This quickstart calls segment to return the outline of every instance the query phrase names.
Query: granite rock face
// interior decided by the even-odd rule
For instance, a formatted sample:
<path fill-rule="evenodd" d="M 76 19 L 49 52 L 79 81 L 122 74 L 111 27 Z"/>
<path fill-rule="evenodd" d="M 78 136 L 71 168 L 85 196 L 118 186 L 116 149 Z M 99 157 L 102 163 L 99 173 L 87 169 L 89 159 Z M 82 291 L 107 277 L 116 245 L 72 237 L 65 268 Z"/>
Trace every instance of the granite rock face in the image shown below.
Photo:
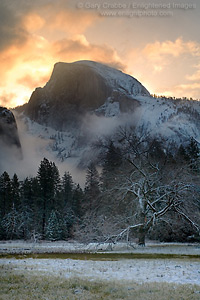
<path fill-rule="evenodd" d="M 3 146 L 7 146 L 10 147 L 14 146 L 20 149 L 21 149 L 21 146 L 19 138 L 17 126 L 15 118 L 12 112 L 6 108 L 4 107 L 0 107 L 0 143 L 5 145 Z"/>
<path fill-rule="evenodd" d="M 133 96 L 142 95 L 150 96 L 149 92 L 145 89 L 143 85 L 134 78 L 120 71 L 99 63 L 88 61 L 79 61 L 74 63 L 59 63 L 55 64 L 51 77 L 47 84 L 42 88 L 37 88 L 33 93 L 28 103 L 25 108 L 25 114 L 38 123 L 56 128 L 62 130 L 70 126 L 77 127 L 81 122 L 84 115 L 89 112 L 94 112 L 104 105 L 108 102 L 119 103 L 120 112 L 126 112 L 133 109 L 140 104 L 135 100 Z"/>

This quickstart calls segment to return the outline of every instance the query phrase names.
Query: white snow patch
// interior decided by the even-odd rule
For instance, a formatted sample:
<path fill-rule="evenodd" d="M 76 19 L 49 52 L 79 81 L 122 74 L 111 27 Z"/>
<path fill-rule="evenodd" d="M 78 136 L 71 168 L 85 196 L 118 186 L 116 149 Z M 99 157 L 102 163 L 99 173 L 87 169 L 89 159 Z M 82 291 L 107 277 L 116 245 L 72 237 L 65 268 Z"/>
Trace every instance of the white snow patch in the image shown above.
<path fill-rule="evenodd" d="M 137 95 L 148 94 L 150 95 L 148 91 L 143 87 L 141 83 L 131 76 L 109 66 L 94 62 L 92 61 L 84 60 L 82 61 L 78 61 L 74 63 L 77 64 L 83 64 L 88 66 L 93 69 L 100 75 L 104 78 L 105 78 L 109 86 L 110 85 L 114 89 L 118 90 L 123 93 L 125 93 L 129 95 Z"/>
<path fill-rule="evenodd" d="M 48 273 L 48 275 L 60 275 L 67 278 L 74 277 L 79 277 L 91 280 L 104 280 L 111 281 L 115 280 L 120 281 L 134 281 L 139 283 L 148 282 L 165 282 L 183 284 L 196 284 L 200 285 L 200 263 L 199 261 L 159 259 L 131 259 L 127 260 L 127 259 L 115 261 L 96 261 L 84 260 L 62 259 L 25 259 L 21 260 L 11 259 L 0 259 L 0 265 L 8 264 L 13 266 L 15 270 L 28 270 L 32 272 Z"/>
<path fill-rule="evenodd" d="M 165 282 L 181 284 L 196 284 L 200 285 L 200 258 L 193 258 L 187 257 L 179 259 L 178 258 L 168 259 L 120 259 L 116 261 L 97 261 L 85 260 L 63 259 L 30 259 L 24 258 L 19 260 L 12 258 L 6 259 L 0 259 L 0 265 L 4 265 L 8 264 L 13 267 L 16 271 L 29 271 L 32 273 L 42 273 L 50 275 L 58 275 L 66 278 L 75 277 L 79 277 L 91 280 L 124 281 L 134 281 L 139 283 L 148 282 Z M 0 242 L 0 253 L 19 252 L 21 250 L 29 248 L 34 252 L 50 253 L 55 252 L 59 253 L 75 251 L 94 250 L 99 248 L 104 249 L 109 245 L 104 244 L 100 245 L 93 243 L 87 245 L 74 242 L 50 242 L 34 243 L 19 241 L 11 242 Z M 119 243 L 115 246 L 113 254 L 120 250 L 120 253 L 126 252 L 133 253 L 150 253 L 181 254 L 200 255 L 200 248 L 198 244 L 176 244 L 148 243 L 146 247 L 142 247 L 136 246 L 128 250 L 126 243 Z"/>

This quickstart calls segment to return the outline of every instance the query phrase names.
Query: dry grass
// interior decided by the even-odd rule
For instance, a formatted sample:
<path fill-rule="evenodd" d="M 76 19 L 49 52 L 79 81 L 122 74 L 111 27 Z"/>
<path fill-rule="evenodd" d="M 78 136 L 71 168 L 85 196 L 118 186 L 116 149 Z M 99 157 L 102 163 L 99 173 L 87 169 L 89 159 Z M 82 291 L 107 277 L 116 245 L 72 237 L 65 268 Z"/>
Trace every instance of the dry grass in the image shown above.
<path fill-rule="evenodd" d="M 73 300 L 77 299 L 86 300 L 97 300 L 104 299 L 109 300 L 113 299 L 118 300 L 122 299 L 129 300 L 136 300 L 140 299 L 145 300 L 196 300 L 200 299 L 200 286 L 190 285 L 179 285 L 163 283 L 149 283 L 139 284 L 132 282 L 127 282 L 121 283 L 115 282 L 91 281 L 83 280 L 79 278 L 74 278 L 68 279 L 61 277 L 38 275 L 33 274 L 27 271 L 15 271 L 11 265 L 0 267 L 0 300 L 59 300 L 63 299 L 68 300 L 68 299 Z"/>

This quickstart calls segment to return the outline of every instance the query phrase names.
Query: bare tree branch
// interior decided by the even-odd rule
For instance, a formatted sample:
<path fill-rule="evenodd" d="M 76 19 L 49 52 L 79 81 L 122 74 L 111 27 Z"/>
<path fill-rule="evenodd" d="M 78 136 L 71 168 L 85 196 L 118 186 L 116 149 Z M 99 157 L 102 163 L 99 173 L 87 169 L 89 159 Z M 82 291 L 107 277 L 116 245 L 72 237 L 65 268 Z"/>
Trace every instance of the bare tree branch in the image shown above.
<path fill-rule="evenodd" d="M 176 207 L 174 207 L 175 211 L 182 216 L 191 224 L 192 224 L 192 225 L 197 231 L 199 235 L 200 231 L 200 230 L 197 224 L 190 219 L 186 214 Z"/>

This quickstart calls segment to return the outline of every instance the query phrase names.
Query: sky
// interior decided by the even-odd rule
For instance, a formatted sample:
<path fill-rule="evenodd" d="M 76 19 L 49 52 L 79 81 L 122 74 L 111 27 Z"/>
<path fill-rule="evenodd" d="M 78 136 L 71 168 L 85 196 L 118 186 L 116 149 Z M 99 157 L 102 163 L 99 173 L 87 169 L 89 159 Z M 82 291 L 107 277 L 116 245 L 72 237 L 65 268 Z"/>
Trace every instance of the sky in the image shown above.
<path fill-rule="evenodd" d="M 13 107 L 27 102 L 36 87 L 44 86 L 50 77 L 55 62 L 71 62 L 79 60 L 92 60 L 111 65 L 136 78 L 153 94 L 200 99 L 200 93 L 200 4 L 195 0 L 117 0 L 30 0 L 0 0 L 0 106 Z"/>

